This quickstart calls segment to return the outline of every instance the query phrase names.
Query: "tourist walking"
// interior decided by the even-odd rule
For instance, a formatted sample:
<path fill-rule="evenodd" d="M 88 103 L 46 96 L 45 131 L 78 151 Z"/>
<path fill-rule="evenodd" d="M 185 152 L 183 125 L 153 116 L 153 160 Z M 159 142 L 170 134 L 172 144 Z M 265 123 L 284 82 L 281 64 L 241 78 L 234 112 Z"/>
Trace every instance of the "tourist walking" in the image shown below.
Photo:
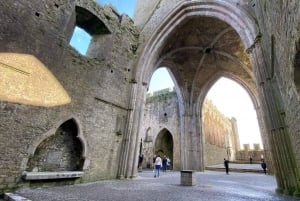
<path fill-rule="evenodd" d="M 155 168 L 155 161 L 157 157 L 155 154 L 152 159 L 153 159 L 152 164 L 154 170 Z"/>
<path fill-rule="evenodd" d="M 266 174 L 266 168 L 267 168 L 266 164 L 264 160 L 262 160 L 261 166 L 265 174 Z"/>
<path fill-rule="evenodd" d="M 154 177 L 159 177 L 160 175 L 160 169 L 162 164 L 162 160 L 160 156 L 161 155 L 158 155 L 155 160 L 154 166 L 155 165 L 154 173 Z"/>
<path fill-rule="evenodd" d="M 229 160 L 228 160 L 224 158 L 224 165 L 226 172 L 226 174 L 229 174 Z"/>

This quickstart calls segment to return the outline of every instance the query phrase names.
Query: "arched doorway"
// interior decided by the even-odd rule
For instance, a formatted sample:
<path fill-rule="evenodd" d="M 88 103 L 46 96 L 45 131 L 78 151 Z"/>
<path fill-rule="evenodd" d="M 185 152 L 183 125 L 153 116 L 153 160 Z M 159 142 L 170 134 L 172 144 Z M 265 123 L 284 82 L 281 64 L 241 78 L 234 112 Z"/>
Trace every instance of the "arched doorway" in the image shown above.
<path fill-rule="evenodd" d="M 162 129 L 157 136 L 155 140 L 154 152 L 156 155 L 160 155 L 162 157 L 166 156 L 169 157 L 173 162 L 173 138 L 171 133 L 166 129 Z"/>

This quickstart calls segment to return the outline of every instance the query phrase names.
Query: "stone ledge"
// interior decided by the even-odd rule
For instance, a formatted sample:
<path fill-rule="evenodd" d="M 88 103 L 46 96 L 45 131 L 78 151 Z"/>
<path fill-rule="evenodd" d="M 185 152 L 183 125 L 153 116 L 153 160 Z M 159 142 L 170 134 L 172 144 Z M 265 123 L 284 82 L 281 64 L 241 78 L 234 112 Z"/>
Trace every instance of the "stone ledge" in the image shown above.
<path fill-rule="evenodd" d="M 22 175 L 25 180 L 45 180 L 56 179 L 73 178 L 78 178 L 82 177 L 83 173 L 83 171 L 71 171 L 53 172 L 28 172 L 24 171 Z"/>
<path fill-rule="evenodd" d="M 5 200 L 10 201 L 32 201 L 28 199 L 13 193 L 5 193 L 4 198 Z"/>

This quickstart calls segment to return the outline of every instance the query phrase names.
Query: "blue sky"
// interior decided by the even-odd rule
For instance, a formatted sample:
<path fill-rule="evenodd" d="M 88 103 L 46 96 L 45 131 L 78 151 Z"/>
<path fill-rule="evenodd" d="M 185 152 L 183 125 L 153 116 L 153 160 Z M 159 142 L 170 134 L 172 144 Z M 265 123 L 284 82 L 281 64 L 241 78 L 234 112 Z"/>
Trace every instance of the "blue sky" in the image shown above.
<path fill-rule="evenodd" d="M 98 0 L 96 1 L 102 5 L 109 4 L 109 3 L 113 5 L 118 11 L 119 14 L 123 14 L 124 13 L 131 17 L 132 19 L 133 15 L 136 2 L 136 0 Z"/>
<path fill-rule="evenodd" d="M 234 117 L 238 120 L 238 127 L 241 144 L 248 143 L 258 143 L 262 144 L 257 119 L 256 113 L 254 109 L 253 104 L 248 95 L 246 91 L 238 84 L 230 79 L 222 78 L 216 82 L 210 90 L 207 96 L 210 100 L 211 99 L 218 109 L 229 118 Z M 157 91 L 158 90 L 163 89 L 174 86 L 173 82 L 168 72 L 165 68 L 160 68 L 155 71 L 151 79 L 149 87 L 149 92 Z M 136 0 L 97 0 L 98 3 L 103 6 L 110 3 L 116 8 L 119 14 L 125 13 L 132 18 L 133 16 Z M 81 29 L 76 28 L 73 36 L 71 41 L 71 45 L 77 49 L 81 54 L 85 55 L 91 37 Z"/>

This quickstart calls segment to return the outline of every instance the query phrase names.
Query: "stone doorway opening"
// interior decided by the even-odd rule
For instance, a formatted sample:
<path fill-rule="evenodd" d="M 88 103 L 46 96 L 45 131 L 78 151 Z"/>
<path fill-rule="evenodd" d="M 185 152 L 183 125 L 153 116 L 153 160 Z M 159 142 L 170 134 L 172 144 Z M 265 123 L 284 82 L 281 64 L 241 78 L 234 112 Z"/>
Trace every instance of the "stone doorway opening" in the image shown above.
<path fill-rule="evenodd" d="M 165 157 L 163 156 L 169 157 L 170 160 L 173 161 L 173 139 L 172 135 L 168 129 L 164 128 L 159 133 L 156 138 L 155 143 L 154 151 L 156 155 L 160 155 L 160 157 Z"/>

